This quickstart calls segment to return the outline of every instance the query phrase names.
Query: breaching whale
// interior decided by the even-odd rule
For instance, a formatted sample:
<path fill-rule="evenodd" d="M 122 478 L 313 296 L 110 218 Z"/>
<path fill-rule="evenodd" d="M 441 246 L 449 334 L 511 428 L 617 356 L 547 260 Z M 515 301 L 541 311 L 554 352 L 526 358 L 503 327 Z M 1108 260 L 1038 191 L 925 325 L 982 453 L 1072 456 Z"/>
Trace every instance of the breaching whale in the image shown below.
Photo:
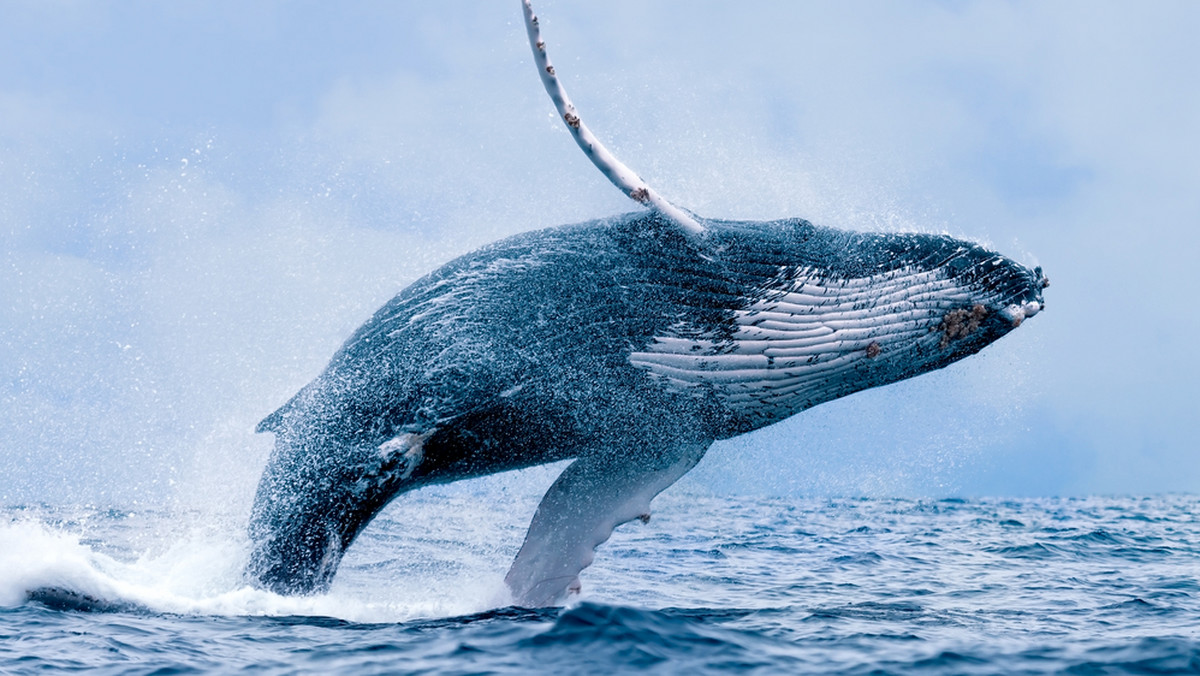
<path fill-rule="evenodd" d="M 275 445 L 259 484 L 248 529 L 253 545 L 247 575 L 254 584 L 282 593 L 311 593 L 327 589 L 347 548 L 377 512 L 395 497 L 414 488 L 574 458 L 541 501 L 506 581 L 517 605 L 553 605 L 578 584 L 578 575 L 617 525 L 649 514 L 650 500 L 694 466 L 713 442 L 772 424 L 822 402 L 938 369 L 982 349 L 1042 309 L 1046 276 L 973 243 L 943 235 L 858 233 L 820 227 L 799 219 L 758 222 L 705 220 L 669 205 L 636 179 L 612 178 L 624 168 L 590 137 L 560 88 L 526 0 L 527 25 L 543 79 L 566 123 L 613 182 L 652 210 L 513 236 L 456 259 L 404 289 L 351 336 L 321 375 L 259 424 L 258 431 L 275 433 Z"/>

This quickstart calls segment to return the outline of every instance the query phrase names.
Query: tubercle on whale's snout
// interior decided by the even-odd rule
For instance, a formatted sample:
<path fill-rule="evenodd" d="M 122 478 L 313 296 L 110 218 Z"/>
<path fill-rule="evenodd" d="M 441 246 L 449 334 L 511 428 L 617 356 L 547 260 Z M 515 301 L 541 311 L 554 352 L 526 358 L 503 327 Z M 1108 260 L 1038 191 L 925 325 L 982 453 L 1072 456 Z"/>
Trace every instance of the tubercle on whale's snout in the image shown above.
<path fill-rule="evenodd" d="M 1048 277 L 1044 272 L 1041 266 L 1036 266 L 1033 271 L 1033 275 L 1035 276 L 1038 288 L 1044 290 L 1050 286 L 1050 281 Z"/>

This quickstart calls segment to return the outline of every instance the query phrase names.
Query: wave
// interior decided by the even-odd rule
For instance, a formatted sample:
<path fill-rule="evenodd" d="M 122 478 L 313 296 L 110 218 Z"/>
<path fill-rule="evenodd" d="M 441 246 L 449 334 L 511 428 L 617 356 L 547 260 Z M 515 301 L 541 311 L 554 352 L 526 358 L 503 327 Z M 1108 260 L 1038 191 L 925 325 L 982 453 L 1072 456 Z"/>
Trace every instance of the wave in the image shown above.
<path fill-rule="evenodd" d="M 160 551 L 130 552 L 105 541 L 90 541 L 81 533 L 35 518 L 21 517 L 0 525 L 0 607 L 13 607 L 33 602 L 53 609 L 95 612 L 138 612 L 183 615 L 331 617 L 354 622 L 401 622 L 421 618 L 467 615 L 506 604 L 507 599 L 497 584 L 428 585 L 424 593 L 410 584 L 390 595 L 384 589 L 356 590 L 336 583 L 329 593 L 307 596 L 282 596 L 249 586 L 241 576 L 248 549 L 246 541 L 207 529 L 196 529 Z"/>
<path fill-rule="evenodd" d="M 575 673 L 650 671 L 725 673 L 732 669 L 776 673 L 1191 673 L 1200 665 L 1194 618 L 1200 610 L 1200 585 L 1193 570 L 1200 545 L 1197 498 L 967 501 L 927 503 L 895 500 L 786 501 L 664 495 L 650 524 L 619 530 L 585 575 L 583 601 L 564 609 L 514 609 L 497 591 L 537 496 L 517 507 L 497 510 L 495 492 L 421 494 L 387 514 L 356 542 L 329 594 L 292 599 L 249 588 L 241 577 L 245 514 L 51 507 L 0 511 L 0 636 L 20 637 L 0 648 L 0 671 L 105 669 L 110 672 L 253 671 L 279 674 L 340 672 Z M 1127 519 L 1143 512 L 1154 519 Z"/>

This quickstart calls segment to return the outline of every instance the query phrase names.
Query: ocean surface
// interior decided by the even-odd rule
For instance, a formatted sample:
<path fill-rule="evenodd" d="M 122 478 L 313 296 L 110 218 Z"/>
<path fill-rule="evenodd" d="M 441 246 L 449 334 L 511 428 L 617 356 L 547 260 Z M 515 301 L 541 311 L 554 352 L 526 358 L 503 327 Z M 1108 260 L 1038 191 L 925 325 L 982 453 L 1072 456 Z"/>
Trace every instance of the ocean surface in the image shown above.
<path fill-rule="evenodd" d="M 227 672 L 270 673 L 713 673 L 1157 674 L 1200 673 L 1200 498 L 1190 496 L 1064 499 L 907 500 L 895 499 L 774 499 L 716 496 L 677 486 L 656 500 L 652 521 L 622 526 L 582 576 L 583 592 L 563 609 L 524 609 L 507 606 L 501 581 L 537 499 L 536 493 L 492 484 L 457 490 L 430 490 L 401 497 L 378 518 L 351 550 L 330 594 L 288 599 L 245 587 L 238 575 L 246 552 L 239 515 L 178 510 L 10 505 L 0 515 L 0 673 L 76 670 L 126 674 Z"/>

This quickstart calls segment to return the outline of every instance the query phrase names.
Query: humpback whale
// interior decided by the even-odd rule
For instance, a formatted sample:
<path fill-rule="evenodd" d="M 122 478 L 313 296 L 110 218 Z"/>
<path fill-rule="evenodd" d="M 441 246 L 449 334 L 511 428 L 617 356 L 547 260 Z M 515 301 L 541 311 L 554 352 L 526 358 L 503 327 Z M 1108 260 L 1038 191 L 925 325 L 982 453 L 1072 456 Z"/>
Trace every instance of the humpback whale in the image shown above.
<path fill-rule="evenodd" d="M 258 486 L 249 527 L 252 549 L 246 575 L 253 584 L 281 593 L 314 593 L 328 588 L 345 551 L 376 513 L 397 496 L 416 488 L 573 458 L 544 496 L 505 580 L 516 604 L 539 607 L 556 603 L 579 584 L 578 575 L 617 525 L 648 516 L 652 499 L 697 464 L 711 443 L 769 425 L 823 402 L 938 369 L 979 351 L 1042 310 L 1046 276 L 979 245 L 940 234 L 849 232 L 794 219 L 760 222 L 703 219 L 667 203 L 606 152 L 580 121 L 550 66 L 533 12 L 525 0 L 526 21 L 540 73 L 564 120 L 593 160 L 628 194 L 650 210 L 515 235 L 453 260 L 403 290 L 351 335 L 319 376 L 256 428 L 275 435 L 275 445 Z"/>

